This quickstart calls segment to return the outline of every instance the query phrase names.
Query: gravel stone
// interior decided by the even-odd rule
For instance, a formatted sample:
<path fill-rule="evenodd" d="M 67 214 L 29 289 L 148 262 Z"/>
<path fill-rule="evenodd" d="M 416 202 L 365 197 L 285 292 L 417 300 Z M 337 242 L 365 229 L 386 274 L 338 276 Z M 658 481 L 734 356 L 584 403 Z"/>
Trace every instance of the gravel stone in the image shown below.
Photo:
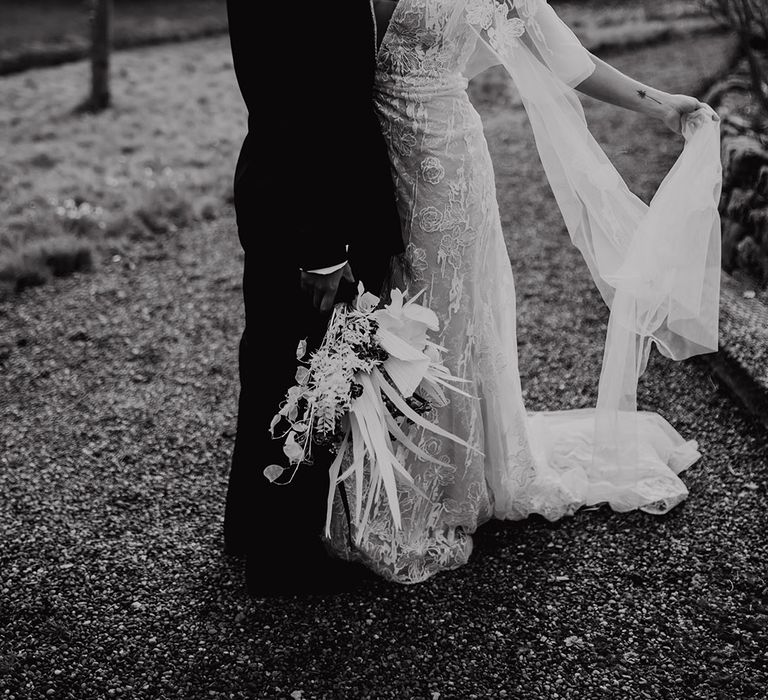
<path fill-rule="evenodd" d="M 0 304 L 0 335 L 7 350 L 0 381 L 0 699 L 48 697 L 76 700 L 108 697 L 147 698 L 492 698 L 566 700 L 763 698 L 768 680 L 768 559 L 766 499 L 768 456 L 765 434 L 728 400 L 699 361 L 673 365 L 655 354 L 640 387 L 640 407 L 658 410 L 685 435 L 698 438 L 704 457 L 685 474 L 691 499 L 663 517 L 594 509 L 553 524 L 535 516 L 521 523 L 491 523 L 477 532 L 471 564 L 410 588 L 376 580 L 354 594 L 268 600 L 247 598 L 242 563 L 221 553 L 221 521 L 236 412 L 238 335 L 242 324 L 240 255 L 231 217 L 164 240 L 160 251 L 136 252 L 134 267 L 115 261 Z M 513 107 L 510 115 L 482 109 L 497 165 L 499 196 L 517 283 L 521 369 L 530 409 L 587 406 L 594 403 L 607 315 L 578 254 L 569 244 L 528 134 L 524 114 Z M 587 102 L 587 115 L 598 137 L 635 188 L 648 196 L 680 146 L 647 120 Z M 705 37 L 628 53 L 614 59 L 616 65 L 668 90 L 686 90 L 716 58 L 718 37 Z"/>

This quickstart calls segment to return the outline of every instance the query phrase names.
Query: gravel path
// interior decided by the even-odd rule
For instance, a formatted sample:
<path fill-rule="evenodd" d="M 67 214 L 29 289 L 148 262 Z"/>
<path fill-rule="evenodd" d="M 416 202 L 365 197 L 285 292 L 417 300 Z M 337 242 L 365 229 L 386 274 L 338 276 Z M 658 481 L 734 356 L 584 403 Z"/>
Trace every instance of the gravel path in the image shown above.
<path fill-rule="evenodd" d="M 692 497 L 666 517 L 588 511 L 554 525 L 537 518 L 514 524 L 493 523 L 479 531 L 471 565 L 411 588 L 376 582 L 357 594 L 281 601 L 248 600 L 240 563 L 220 554 L 220 528 L 236 401 L 236 346 L 241 322 L 239 253 L 231 219 L 193 230 L 142 255 L 142 260 L 115 259 L 95 273 L 27 292 L 18 302 L 0 308 L 0 698 L 428 698 L 762 698 L 768 678 L 767 498 L 768 450 L 764 435 L 731 405 L 698 362 L 673 365 L 655 356 L 641 387 L 642 406 L 658 410 L 687 435 L 698 438 L 705 457 L 685 476 Z M 588 406 L 594 401 L 606 315 L 577 252 L 569 245 L 518 109 L 507 116 L 485 110 L 489 139 L 497 158 L 499 191 L 518 286 L 521 362 L 529 407 Z M 648 193 L 678 146 L 651 123 L 590 103 L 587 113 L 603 143 L 638 190 Z M 715 60 L 717 40 L 701 38 L 623 55 L 614 63 L 666 88 L 683 89 Z"/>

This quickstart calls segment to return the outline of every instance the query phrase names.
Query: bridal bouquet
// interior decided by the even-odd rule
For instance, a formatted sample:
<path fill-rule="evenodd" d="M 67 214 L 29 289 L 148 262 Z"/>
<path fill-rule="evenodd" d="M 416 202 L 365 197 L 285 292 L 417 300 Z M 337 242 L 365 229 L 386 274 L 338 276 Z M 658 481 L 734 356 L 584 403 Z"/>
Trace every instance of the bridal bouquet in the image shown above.
<path fill-rule="evenodd" d="M 428 332 L 440 330 L 435 312 L 416 302 L 420 294 L 406 301 L 400 290 L 393 290 L 390 304 L 379 309 L 379 297 L 364 291 L 361 284 L 354 304 L 338 304 L 334 310 L 322 345 L 306 359 L 306 343 L 301 343 L 297 351 L 296 384 L 290 387 L 277 415 L 272 420 L 270 430 L 273 437 L 284 440 L 284 451 L 294 471 L 302 464 L 312 464 L 312 446 L 328 447 L 336 456 L 330 468 L 330 486 L 327 505 L 326 534 L 330 533 L 331 512 L 336 486 L 352 476 L 355 480 L 356 496 L 355 525 L 360 539 L 374 503 L 383 487 L 396 528 L 401 526 L 396 483 L 404 483 L 417 490 L 412 478 L 396 456 L 398 445 L 427 461 L 437 461 L 413 443 L 406 433 L 409 424 L 415 424 L 473 450 L 464 440 L 444 430 L 424 417 L 430 410 L 447 404 L 444 388 L 469 396 L 453 384 L 465 381 L 451 375 L 441 361 L 443 348 L 428 340 Z M 278 465 L 271 465 L 264 470 L 265 477 L 274 482 L 286 471 Z"/>

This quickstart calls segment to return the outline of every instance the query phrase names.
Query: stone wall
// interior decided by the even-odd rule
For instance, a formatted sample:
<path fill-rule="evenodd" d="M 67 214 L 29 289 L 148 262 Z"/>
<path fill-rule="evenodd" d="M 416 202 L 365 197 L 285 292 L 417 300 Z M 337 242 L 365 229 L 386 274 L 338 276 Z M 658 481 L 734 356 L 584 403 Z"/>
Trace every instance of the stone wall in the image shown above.
<path fill-rule="evenodd" d="M 768 138 L 748 127 L 746 123 L 734 115 L 728 115 L 723 117 L 723 191 L 721 205 L 723 248 L 722 267 L 729 273 L 748 276 L 762 286 L 768 285 Z"/>

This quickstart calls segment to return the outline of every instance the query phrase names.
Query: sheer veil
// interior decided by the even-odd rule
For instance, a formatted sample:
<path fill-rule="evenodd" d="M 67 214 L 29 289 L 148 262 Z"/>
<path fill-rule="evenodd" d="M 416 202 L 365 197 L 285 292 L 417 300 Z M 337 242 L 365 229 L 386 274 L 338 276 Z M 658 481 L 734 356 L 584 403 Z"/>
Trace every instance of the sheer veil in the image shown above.
<path fill-rule="evenodd" d="M 393 281 L 421 292 L 439 320 L 439 336 L 448 370 L 467 382 L 471 395 L 453 395 L 432 417 L 441 429 L 466 440 L 466 445 L 434 438 L 413 426 L 406 437 L 425 454 L 413 456 L 395 450 L 418 489 L 398 484 L 399 522 L 385 505 L 374 504 L 365 523 L 347 517 L 342 501 L 356 514 L 362 497 L 354 484 L 334 501 L 328 543 L 340 557 L 359 559 L 387 578 L 409 584 L 466 563 L 472 550 L 472 532 L 489 518 L 519 520 L 535 513 L 553 521 L 591 505 L 606 503 L 615 511 L 665 512 L 686 498 L 688 491 L 677 474 L 700 458 L 696 441 L 685 439 L 658 413 L 637 410 L 637 386 L 653 345 L 675 361 L 717 349 L 719 282 L 719 198 L 721 178 L 718 126 L 707 107 L 689 116 L 684 125 L 685 148 L 648 206 L 631 192 L 589 131 L 575 88 L 595 71 L 593 58 L 544 0 L 399 0 L 379 49 L 374 94 L 376 112 L 388 148 L 407 251 L 393 267 Z M 518 364 L 514 277 L 507 253 L 497 201 L 492 156 L 478 115 L 467 96 L 467 80 L 494 64 L 503 66 L 522 98 L 543 166 L 568 230 L 610 312 L 596 407 L 530 412 L 524 404 Z"/>
<path fill-rule="evenodd" d="M 645 369 L 652 344 L 674 361 L 717 350 L 720 254 L 718 202 L 721 184 L 719 128 L 708 109 L 700 109 L 684 121 L 685 147 L 648 206 L 632 193 L 590 133 L 574 88 L 595 70 L 589 53 L 544 0 L 456 0 L 447 31 L 465 32 L 469 23 L 477 36 L 476 47 L 467 67 L 467 79 L 493 65 L 503 65 L 521 96 L 530 121 L 540 157 L 572 241 L 580 251 L 610 312 L 596 409 L 580 419 L 594 421 L 591 503 L 604 500 L 599 484 L 643 480 L 646 462 L 640 442 L 651 432 L 676 432 L 656 414 L 637 414 L 637 381 Z M 677 472 L 693 461 L 690 442 L 677 464 L 672 454 L 668 464 Z M 625 503 L 610 503 L 617 511 L 642 506 L 630 496 Z"/>

